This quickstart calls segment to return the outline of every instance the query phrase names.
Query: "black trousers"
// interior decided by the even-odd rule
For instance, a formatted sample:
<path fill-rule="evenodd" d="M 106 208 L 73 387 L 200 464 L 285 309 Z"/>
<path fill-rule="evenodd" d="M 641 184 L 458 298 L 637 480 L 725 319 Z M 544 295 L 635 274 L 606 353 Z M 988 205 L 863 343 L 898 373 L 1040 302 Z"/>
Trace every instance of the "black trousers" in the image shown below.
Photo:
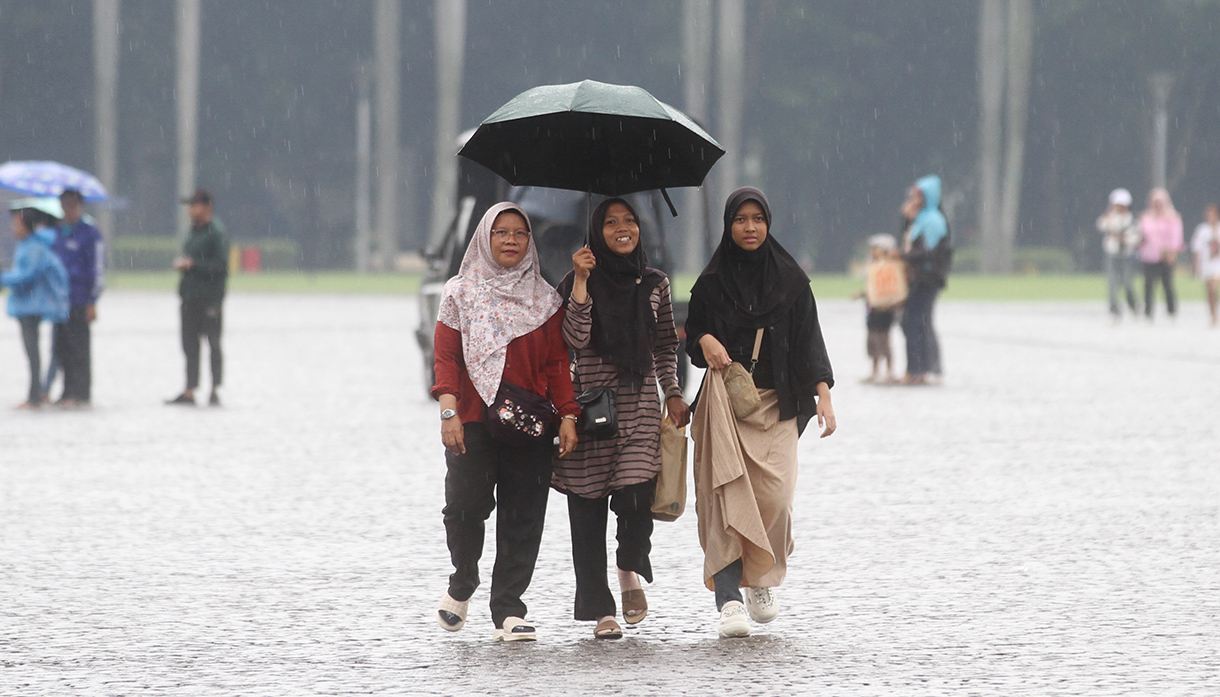
<path fill-rule="evenodd" d="M 1145 300 L 1145 313 L 1147 317 L 1151 318 L 1153 314 L 1153 307 L 1155 299 L 1155 287 L 1158 279 L 1164 288 L 1168 313 L 1171 317 L 1176 315 L 1177 305 L 1172 266 L 1166 262 L 1143 263 Z"/>
<path fill-rule="evenodd" d="M 21 330 L 23 345 L 26 352 L 30 373 L 30 382 L 27 399 L 30 404 L 39 405 L 43 399 L 43 391 L 42 384 L 39 328 L 42 321 L 42 316 L 22 316 L 18 318 Z"/>
<path fill-rule="evenodd" d="M 606 529 L 609 508 L 617 515 L 617 567 L 627 571 L 634 571 L 648 581 L 652 582 L 652 572 L 649 558 L 653 525 L 651 510 L 656 484 L 654 480 L 624 487 L 603 498 L 589 499 L 568 493 L 568 505 L 572 542 L 572 552 L 576 581 L 574 616 L 575 620 L 595 620 L 599 617 L 616 614 L 616 603 L 607 581 Z"/>
<path fill-rule="evenodd" d="M 725 604 L 730 601 L 745 602 L 740 589 L 740 584 L 743 578 L 744 568 L 742 559 L 739 558 L 714 574 L 713 579 L 716 607 L 720 612 Z"/>
<path fill-rule="evenodd" d="M 522 448 L 507 446 L 491 438 L 481 422 L 464 424 L 465 455 L 446 452 L 445 506 L 443 514 L 448 546 L 455 571 L 450 577 L 448 592 L 455 600 L 468 600 L 479 584 L 478 563 L 483 550 L 485 523 L 494 508 L 497 512 L 496 531 L 496 558 L 492 573 L 490 607 L 494 625 L 499 628 L 507 616 L 525 617 L 527 609 L 521 598 L 530 583 L 537 559 L 544 524 L 551 474 L 552 444 L 548 441 Z"/>
<path fill-rule="evenodd" d="M 933 314 L 935 302 L 940 289 L 931 285 L 921 284 L 912 286 L 907 299 L 904 304 L 901 324 L 906 340 L 907 364 L 907 374 L 914 376 L 929 374 L 941 375 L 942 369 L 938 338 L 933 326 Z"/>
<path fill-rule="evenodd" d="M 181 305 L 181 333 L 182 345 L 186 360 L 186 389 L 193 390 L 199 386 L 201 345 L 201 337 L 206 337 L 209 347 L 211 373 L 213 389 L 220 387 L 223 381 L 223 353 L 221 347 L 221 337 L 223 320 L 222 300 L 183 299 Z"/>
<path fill-rule="evenodd" d="M 86 314 L 86 306 L 76 306 L 71 308 L 67 323 L 54 325 L 54 340 L 55 358 L 63 372 L 63 386 L 62 399 L 89 402 L 91 398 L 91 329 Z"/>

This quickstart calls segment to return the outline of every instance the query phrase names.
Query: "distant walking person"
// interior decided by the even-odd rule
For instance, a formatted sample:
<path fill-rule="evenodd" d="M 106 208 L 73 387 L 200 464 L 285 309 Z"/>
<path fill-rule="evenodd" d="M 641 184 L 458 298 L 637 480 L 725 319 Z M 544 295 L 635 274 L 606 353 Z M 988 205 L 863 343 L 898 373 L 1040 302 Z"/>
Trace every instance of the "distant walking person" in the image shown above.
<path fill-rule="evenodd" d="M 1174 207 L 1168 191 L 1159 187 L 1151 190 L 1149 197 L 1149 208 L 1142 213 L 1139 220 L 1142 242 L 1139 248 L 1139 258 L 1143 265 L 1145 288 L 1145 314 L 1148 320 L 1152 321 L 1156 282 L 1160 281 L 1164 288 L 1168 313 L 1171 318 L 1176 318 L 1177 301 L 1174 283 L 1174 271 L 1178 254 L 1182 249 L 1184 236 L 1182 219 Z"/>
<path fill-rule="evenodd" d="M 791 522 L 798 469 L 797 440 L 810 420 L 816 418 L 825 438 L 837 429 L 830 393 L 834 380 L 807 274 L 770 233 L 773 216 L 763 192 L 747 187 L 733 191 L 725 205 L 723 238 L 692 290 L 686 327 L 686 350 L 695 366 L 707 368 L 692 418 L 693 462 L 699 537 L 705 554 L 703 576 L 705 586 L 714 591 L 721 637 L 739 637 L 751 634 L 750 619 L 765 624 L 775 619 L 781 609 L 773 589 L 786 579 L 787 559 L 794 549 Z M 757 388 L 756 408 L 738 417 L 725 381 L 732 363 L 749 366 L 754 385 L 736 391 L 737 396 Z"/>
<path fill-rule="evenodd" d="M 30 383 L 26 401 L 19 405 L 18 409 L 39 409 L 46 400 L 42 385 L 39 328 L 44 319 L 58 324 L 67 321 L 69 313 L 68 274 L 52 247 L 56 239 L 56 228 L 63 213 L 59 201 L 53 198 L 27 198 L 10 202 L 12 229 L 18 243 L 14 252 L 12 269 L 0 275 L 0 285 L 9 288 L 8 313 L 19 322 L 30 371 Z"/>
<path fill-rule="evenodd" d="M 948 223 L 940 207 L 942 184 L 940 177 L 932 175 L 920 178 L 909 191 L 901 209 L 906 224 L 902 255 L 908 264 L 909 293 L 904 305 L 901 326 L 906 338 L 907 372 L 900 381 L 904 384 L 930 384 L 939 382 L 943 373 L 939 342 L 933 324 L 933 315 L 936 298 L 945 285 L 952 256 Z"/>
<path fill-rule="evenodd" d="M 1205 221 L 1197 227 L 1192 238 L 1191 247 L 1193 254 L 1195 275 L 1205 283 L 1211 326 L 1215 327 L 1220 325 L 1220 320 L 1218 304 L 1220 293 L 1220 207 L 1213 203 L 1205 207 Z"/>
<path fill-rule="evenodd" d="M 55 325 L 53 340 L 55 359 L 63 370 L 64 382 L 62 395 L 56 404 L 63 407 L 88 407 L 91 402 L 91 323 L 97 319 L 96 304 L 103 287 L 104 250 L 102 236 L 96 227 L 83 219 L 84 199 L 79 190 L 67 189 L 59 197 L 64 214 L 53 249 L 65 266 L 69 280 L 70 313 L 66 323 Z"/>
<path fill-rule="evenodd" d="M 501 202 L 490 207 L 476 227 L 458 273 L 445 284 L 435 330 L 435 383 L 430 392 L 440 403 L 440 436 L 446 450 L 445 505 L 442 512 L 453 572 L 437 609 L 437 622 L 446 631 L 459 631 L 466 623 L 469 602 L 479 583 L 479 560 L 483 552 L 485 521 L 496 510 L 496 557 L 491 579 L 490 606 L 494 641 L 534 641 L 536 629 L 524 619 L 528 608 L 521 599 L 532 578 L 540 545 L 552 475 L 553 437 L 558 429 L 560 457 L 569 454 L 578 443 L 575 421 L 580 411 L 574 399 L 567 352 L 562 335 L 563 314 L 560 297 L 541 275 L 538 255 L 527 216 L 516 204 Z"/>
<path fill-rule="evenodd" d="M 207 189 L 197 189 L 193 195 L 183 200 L 188 206 L 191 228 L 183 247 L 182 255 L 175 260 L 173 265 L 181 274 L 179 285 L 182 345 L 186 361 L 186 389 L 166 404 L 194 406 L 200 375 L 201 337 L 206 337 L 209 347 L 212 387 L 208 405 L 220 406 L 219 390 L 223 379 L 223 355 L 221 347 L 223 308 L 228 272 L 229 245 L 223 226 L 213 216 L 213 198 Z"/>
<path fill-rule="evenodd" d="M 1109 310 L 1116 323 L 1121 318 L 1120 291 L 1124 293 L 1126 303 L 1133 315 L 1138 313 L 1135 289 L 1135 281 L 1137 262 L 1135 255 L 1142 236 L 1130 209 L 1132 197 L 1128 190 L 1121 188 L 1112 191 L 1109 196 L 1109 206 L 1096 221 L 1096 228 L 1103 236 L 1104 265 L 1107 279 Z"/>

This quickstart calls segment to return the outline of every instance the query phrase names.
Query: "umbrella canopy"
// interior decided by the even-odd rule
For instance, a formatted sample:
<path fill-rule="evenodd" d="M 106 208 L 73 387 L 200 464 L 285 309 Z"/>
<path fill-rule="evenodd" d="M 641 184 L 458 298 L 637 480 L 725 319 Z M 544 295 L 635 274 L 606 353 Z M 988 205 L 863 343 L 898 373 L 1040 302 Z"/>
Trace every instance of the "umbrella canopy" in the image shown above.
<path fill-rule="evenodd" d="M 657 99 L 642 88 L 586 80 L 578 83 L 542 86 L 523 92 L 487 118 L 458 153 L 483 165 L 517 186 L 541 186 L 617 196 L 646 190 L 701 185 L 712 165 L 725 153 L 721 145 L 683 113 Z"/>
<path fill-rule="evenodd" d="M 9 161 L 0 166 L 0 187 L 24 194 L 36 196 L 58 196 L 66 189 L 75 189 L 80 191 L 85 201 L 94 202 L 107 200 L 109 194 L 97 178 L 87 172 L 53 161 Z"/>

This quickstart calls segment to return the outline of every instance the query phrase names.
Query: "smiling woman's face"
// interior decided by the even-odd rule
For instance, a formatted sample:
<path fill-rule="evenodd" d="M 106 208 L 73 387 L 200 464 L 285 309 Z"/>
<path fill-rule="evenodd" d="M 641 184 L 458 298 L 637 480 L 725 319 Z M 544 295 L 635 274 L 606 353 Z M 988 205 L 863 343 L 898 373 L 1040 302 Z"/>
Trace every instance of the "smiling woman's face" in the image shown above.
<path fill-rule="evenodd" d="M 628 207 L 620 203 L 613 203 L 606 210 L 603 222 L 603 234 L 606 244 L 611 251 L 621 256 L 626 256 L 632 253 L 638 244 L 639 238 L 639 231 L 638 222 Z"/>
<path fill-rule="evenodd" d="M 768 227 L 762 207 L 756 201 L 747 201 L 739 207 L 732 220 L 731 231 L 733 241 L 742 249 L 748 251 L 756 250 L 765 242 L 768 232 Z"/>
<path fill-rule="evenodd" d="M 510 268 L 518 264 L 524 257 L 529 245 L 529 228 L 524 218 L 518 213 L 511 211 L 505 211 L 497 216 L 492 224 L 491 237 L 491 249 L 494 260 L 503 267 Z"/>

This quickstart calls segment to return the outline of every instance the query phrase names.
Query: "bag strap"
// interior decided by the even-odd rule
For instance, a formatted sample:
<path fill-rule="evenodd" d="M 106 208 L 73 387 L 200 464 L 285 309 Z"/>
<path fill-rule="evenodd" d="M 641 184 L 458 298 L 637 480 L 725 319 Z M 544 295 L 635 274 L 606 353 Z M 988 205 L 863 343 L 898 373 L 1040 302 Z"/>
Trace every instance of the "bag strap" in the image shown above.
<path fill-rule="evenodd" d="M 752 376 L 759 358 L 764 329 L 761 327 L 757 329 L 751 357 L 751 366 L 749 371 Z"/>

